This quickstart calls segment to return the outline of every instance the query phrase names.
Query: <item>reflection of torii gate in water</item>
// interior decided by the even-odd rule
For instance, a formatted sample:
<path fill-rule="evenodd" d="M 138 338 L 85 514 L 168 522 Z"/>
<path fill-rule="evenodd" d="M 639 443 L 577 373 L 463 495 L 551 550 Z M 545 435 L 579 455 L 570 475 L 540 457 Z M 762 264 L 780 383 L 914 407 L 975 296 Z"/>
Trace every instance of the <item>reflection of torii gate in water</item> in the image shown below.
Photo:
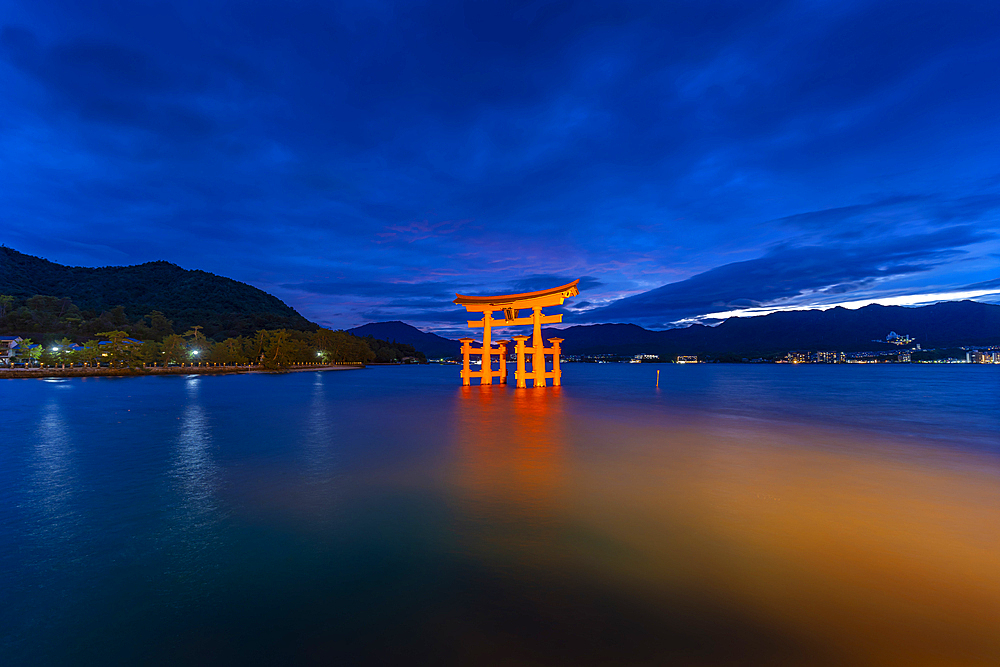
<path fill-rule="evenodd" d="M 468 321 L 469 328 L 484 328 L 482 349 L 472 349 L 473 338 L 462 338 L 463 367 L 461 374 L 463 385 L 470 385 L 472 378 L 479 377 L 483 385 L 493 384 L 493 378 L 498 378 L 500 384 L 507 384 L 507 341 L 501 340 L 494 349 L 491 337 L 493 327 L 523 326 L 530 325 L 534 328 L 530 348 L 525 344 L 529 336 L 514 336 L 516 357 L 516 387 L 527 388 L 527 380 L 532 380 L 535 387 L 546 386 L 546 378 L 552 378 L 554 387 L 561 385 L 561 371 L 559 361 L 561 338 L 551 338 L 552 347 L 545 348 L 541 333 L 541 324 L 561 323 L 563 315 L 542 315 L 542 308 L 562 304 L 566 298 L 579 295 L 578 280 L 553 289 L 527 293 L 492 296 L 465 296 L 457 294 L 454 303 L 465 306 L 468 312 L 483 312 L 483 320 Z M 481 371 L 471 371 L 469 358 L 474 354 L 482 356 Z M 553 359 L 553 371 L 545 373 L 545 355 L 551 355 Z M 529 352 L 531 356 L 532 371 L 526 371 L 525 356 Z M 492 371 L 493 356 L 499 357 L 499 370 Z M 520 317 L 521 309 L 531 309 L 531 317 Z M 495 320 L 492 316 L 494 311 L 503 311 L 503 319 Z"/>

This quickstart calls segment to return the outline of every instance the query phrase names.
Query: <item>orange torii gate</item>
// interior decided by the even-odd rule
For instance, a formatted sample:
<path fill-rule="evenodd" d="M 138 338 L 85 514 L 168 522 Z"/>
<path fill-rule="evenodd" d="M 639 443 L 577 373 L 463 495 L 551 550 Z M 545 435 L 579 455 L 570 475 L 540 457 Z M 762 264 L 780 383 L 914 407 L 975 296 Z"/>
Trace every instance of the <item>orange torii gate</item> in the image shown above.
<path fill-rule="evenodd" d="M 482 350 L 472 348 L 473 338 L 462 338 L 463 367 L 461 374 L 463 385 L 471 385 L 471 378 L 478 377 L 483 385 L 493 385 L 493 378 L 499 378 L 499 383 L 505 384 L 507 380 L 506 358 L 508 341 L 499 341 L 494 349 L 491 337 L 493 326 L 533 326 L 532 345 L 526 346 L 527 336 L 514 336 L 516 357 L 516 386 L 522 388 L 527 387 L 527 380 L 531 379 L 535 387 L 546 386 L 546 378 L 552 378 L 554 387 L 561 385 L 561 372 L 559 358 L 562 338 L 551 338 L 552 347 L 545 348 L 541 333 L 541 324 L 561 323 L 563 315 L 542 315 L 542 308 L 550 306 L 561 305 L 566 298 L 579 295 L 578 280 L 553 289 L 527 293 L 479 297 L 457 295 L 454 303 L 465 306 L 468 312 L 483 312 L 483 320 L 467 321 L 470 328 L 484 328 Z M 481 371 L 470 370 L 470 356 L 479 353 L 482 357 Z M 553 371 L 545 373 L 545 355 L 553 356 Z M 525 357 L 527 353 L 531 354 L 532 372 L 526 372 Z M 500 356 L 499 371 L 492 371 L 493 356 Z M 520 317 L 521 309 L 532 309 L 531 317 Z M 503 319 L 495 320 L 492 316 L 494 311 L 503 311 Z"/>

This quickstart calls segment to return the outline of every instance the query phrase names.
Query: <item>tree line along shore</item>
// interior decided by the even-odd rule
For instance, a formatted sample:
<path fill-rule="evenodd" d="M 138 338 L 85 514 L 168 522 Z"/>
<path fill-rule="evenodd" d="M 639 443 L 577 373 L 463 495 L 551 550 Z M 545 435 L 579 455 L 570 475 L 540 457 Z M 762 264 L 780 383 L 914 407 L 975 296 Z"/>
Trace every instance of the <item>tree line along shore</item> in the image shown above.
<path fill-rule="evenodd" d="M 135 321 L 129 321 L 122 306 L 100 313 L 81 311 L 68 299 L 38 295 L 23 300 L 0 294 L 0 331 L 13 345 L 5 361 L 7 366 L 123 370 L 137 371 L 178 367 L 210 368 L 259 367 L 266 370 L 279 370 L 314 364 L 426 363 L 425 355 L 408 345 L 318 327 L 310 331 L 282 328 L 257 330 L 253 335 L 211 338 L 205 336 L 202 325 L 194 325 L 181 333 L 174 332 L 172 321 L 156 310 Z"/>
<path fill-rule="evenodd" d="M 343 370 L 366 367 L 362 362 L 347 362 L 332 364 L 318 362 L 314 363 L 302 362 L 279 368 L 267 368 L 258 364 L 237 365 L 231 364 L 193 362 L 189 364 L 183 364 L 163 366 L 128 367 L 88 366 L 42 366 L 26 368 L 0 368 L 0 379 L 53 378 L 113 376 L 160 375 L 213 375 L 259 373 L 280 373 L 301 371 Z"/>

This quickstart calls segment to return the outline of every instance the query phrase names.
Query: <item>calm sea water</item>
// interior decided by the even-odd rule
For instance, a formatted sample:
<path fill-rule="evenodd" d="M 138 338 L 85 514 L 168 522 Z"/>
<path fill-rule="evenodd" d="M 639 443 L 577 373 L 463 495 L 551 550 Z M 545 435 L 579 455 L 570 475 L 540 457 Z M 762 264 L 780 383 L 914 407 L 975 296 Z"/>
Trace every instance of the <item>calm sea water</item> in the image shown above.
<path fill-rule="evenodd" d="M 563 388 L 458 387 L 457 366 L 393 367 L 293 374 L 0 381 L 0 665 L 501 664 L 564 665 L 997 665 L 1000 654 L 1000 366 L 583 365 L 565 365 Z"/>

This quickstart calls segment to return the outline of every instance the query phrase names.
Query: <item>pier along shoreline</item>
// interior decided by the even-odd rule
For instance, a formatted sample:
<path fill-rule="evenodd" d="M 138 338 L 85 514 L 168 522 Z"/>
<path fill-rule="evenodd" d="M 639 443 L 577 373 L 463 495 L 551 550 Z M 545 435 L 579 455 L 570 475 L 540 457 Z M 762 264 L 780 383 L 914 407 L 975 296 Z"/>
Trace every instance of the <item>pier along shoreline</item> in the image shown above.
<path fill-rule="evenodd" d="M 180 375 L 203 374 L 210 375 L 260 373 L 278 373 L 312 371 L 347 370 L 366 368 L 364 364 L 347 362 L 342 364 L 297 364 L 277 369 L 269 369 L 259 365 L 221 366 L 210 366 L 206 365 L 130 368 L 86 367 L 72 367 L 68 368 L 48 367 L 0 369 L 0 379 L 21 378 L 99 377 L 131 377 L 153 375 Z"/>

